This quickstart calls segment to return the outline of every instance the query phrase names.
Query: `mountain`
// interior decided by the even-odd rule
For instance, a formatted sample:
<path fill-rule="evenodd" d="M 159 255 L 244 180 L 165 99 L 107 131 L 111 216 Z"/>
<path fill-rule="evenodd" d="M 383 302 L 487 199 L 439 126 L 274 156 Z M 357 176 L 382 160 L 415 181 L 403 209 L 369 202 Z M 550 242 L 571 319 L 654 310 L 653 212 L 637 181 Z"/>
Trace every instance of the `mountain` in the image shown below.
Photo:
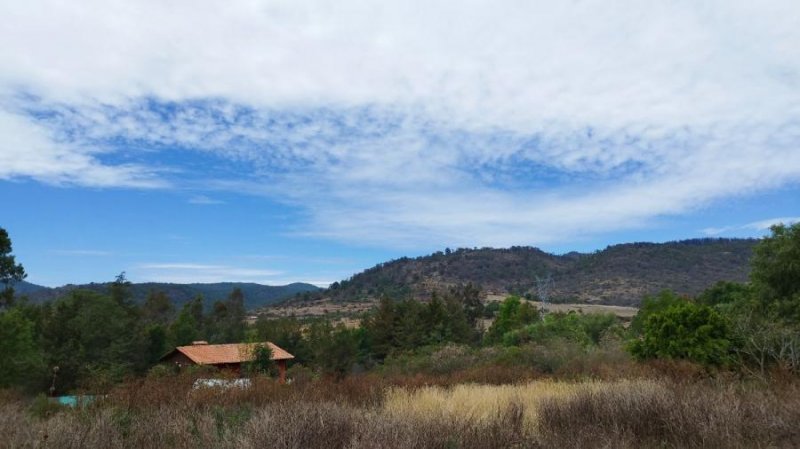
<path fill-rule="evenodd" d="M 198 284 L 146 283 L 137 283 L 130 285 L 134 300 L 142 303 L 151 291 L 161 291 L 167 294 L 178 307 L 200 294 L 205 298 L 207 307 L 211 305 L 214 301 L 224 299 L 236 287 L 240 288 L 244 295 L 246 309 L 253 309 L 271 304 L 301 293 L 316 291 L 320 289 L 314 285 L 303 283 L 294 283 L 282 286 L 273 286 L 251 283 L 224 282 L 220 283 Z M 52 300 L 65 295 L 75 289 L 85 289 L 104 293 L 108 291 L 110 283 L 94 283 L 79 285 L 72 284 L 54 288 L 45 287 L 23 281 L 14 285 L 15 290 L 18 295 L 26 295 L 31 300 L 37 302 Z"/>
<path fill-rule="evenodd" d="M 663 243 L 633 243 L 610 246 L 603 250 L 588 254 L 573 252 L 562 255 L 550 254 L 533 247 L 492 248 L 448 250 L 417 258 L 403 258 L 380 264 L 320 292 L 300 295 L 291 302 L 326 298 L 335 301 L 361 301 L 388 295 L 395 298 L 412 297 L 424 299 L 434 291 L 442 291 L 454 285 L 470 283 L 480 285 L 486 292 L 499 294 L 536 292 L 536 278 L 552 277 L 549 295 L 553 301 L 574 302 L 596 301 L 603 304 L 637 305 L 644 295 L 669 289 L 681 294 L 696 295 L 717 281 L 747 281 L 753 247 L 759 241 L 754 239 L 695 239 Z"/>

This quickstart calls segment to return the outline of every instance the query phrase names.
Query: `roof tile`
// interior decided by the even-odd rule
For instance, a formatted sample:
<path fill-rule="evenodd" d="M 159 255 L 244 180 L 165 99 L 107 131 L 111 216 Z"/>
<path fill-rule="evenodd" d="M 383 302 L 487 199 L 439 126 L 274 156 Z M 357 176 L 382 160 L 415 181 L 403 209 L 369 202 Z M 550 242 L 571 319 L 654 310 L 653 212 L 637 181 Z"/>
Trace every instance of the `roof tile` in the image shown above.
<path fill-rule="evenodd" d="M 272 360 L 284 360 L 293 359 L 294 356 L 271 342 L 266 342 L 262 343 L 217 344 L 200 344 L 176 347 L 176 349 L 185 355 L 194 362 L 198 364 L 217 364 L 240 363 L 254 360 L 253 352 L 256 345 L 266 345 L 270 347 L 272 351 Z"/>

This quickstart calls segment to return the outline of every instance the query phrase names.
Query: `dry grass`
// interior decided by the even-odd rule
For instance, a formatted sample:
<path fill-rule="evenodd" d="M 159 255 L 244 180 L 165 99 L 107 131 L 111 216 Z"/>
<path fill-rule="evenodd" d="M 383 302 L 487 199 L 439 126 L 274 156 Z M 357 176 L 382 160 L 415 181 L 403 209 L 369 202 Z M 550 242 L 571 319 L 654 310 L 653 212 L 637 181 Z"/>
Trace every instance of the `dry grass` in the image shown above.
<path fill-rule="evenodd" d="M 523 421 L 526 430 L 531 431 L 535 430 L 538 406 L 542 401 L 550 399 L 562 400 L 575 394 L 578 388 L 577 384 L 573 383 L 550 381 L 539 381 L 518 385 L 486 385 L 464 384 L 451 387 L 426 387 L 410 391 L 403 388 L 392 388 L 387 391 L 383 409 L 387 415 L 395 417 L 412 417 L 423 420 L 433 418 L 451 421 L 487 423 L 510 408 L 517 407 L 523 411 Z M 598 382 L 590 382 L 582 385 L 593 387 L 600 387 Z"/>
<path fill-rule="evenodd" d="M 183 378 L 153 379 L 131 384 L 112 392 L 108 400 L 84 410 L 67 410 L 37 418 L 20 398 L 6 395 L 0 405 L 0 448 L 262 448 L 546 448 L 552 447 L 611 448 L 771 448 L 800 446 L 800 387 L 794 383 L 783 385 L 750 385 L 735 381 L 697 381 L 679 382 L 652 379 L 572 382 L 537 381 L 511 385 L 464 384 L 431 386 L 423 378 L 395 379 L 392 384 L 367 375 L 336 382 L 323 380 L 284 387 L 265 380 L 246 390 L 191 391 Z"/>

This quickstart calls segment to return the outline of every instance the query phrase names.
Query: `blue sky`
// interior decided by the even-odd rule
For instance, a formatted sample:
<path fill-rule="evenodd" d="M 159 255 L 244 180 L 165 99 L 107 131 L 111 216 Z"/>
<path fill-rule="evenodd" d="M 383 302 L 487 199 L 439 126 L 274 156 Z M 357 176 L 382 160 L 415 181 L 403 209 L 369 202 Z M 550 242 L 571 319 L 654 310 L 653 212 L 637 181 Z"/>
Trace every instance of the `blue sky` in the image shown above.
<path fill-rule="evenodd" d="M 391 258 L 425 254 L 448 247 L 534 245 L 553 252 L 590 251 L 616 243 L 706 237 L 758 237 L 773 223 L 798 221 L 800 206 L 800 5 L 793 1 L 740 2 L 565 2 L 471 1 L 342 2 L 321 1 L 176 2 L 5 2 L 0 8 L 0 129 L 0 225 L 8 230 L 31 281 L 47 285 L 109 280 L 124 270 L 133 281 L 213 282 L 250 281 L 272 284 L 306 281 L 324 285 Z"/>

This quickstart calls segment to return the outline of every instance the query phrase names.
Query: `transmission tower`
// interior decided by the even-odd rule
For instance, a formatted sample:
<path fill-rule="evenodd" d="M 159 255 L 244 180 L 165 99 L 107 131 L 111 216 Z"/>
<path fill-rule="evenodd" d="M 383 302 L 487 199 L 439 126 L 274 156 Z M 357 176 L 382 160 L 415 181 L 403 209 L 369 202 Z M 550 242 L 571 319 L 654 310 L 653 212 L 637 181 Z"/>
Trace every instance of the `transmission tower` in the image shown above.
<path fill-rule="evenodd" d="M 541 302 L 541 309 L 543 314 L 548 312 L 549 300 L 549 294 L 553 287 L 554 283 L 552 276 L 548 273 L 545 277 L 536 276 L 536 290 L 537 296 Z"/>

